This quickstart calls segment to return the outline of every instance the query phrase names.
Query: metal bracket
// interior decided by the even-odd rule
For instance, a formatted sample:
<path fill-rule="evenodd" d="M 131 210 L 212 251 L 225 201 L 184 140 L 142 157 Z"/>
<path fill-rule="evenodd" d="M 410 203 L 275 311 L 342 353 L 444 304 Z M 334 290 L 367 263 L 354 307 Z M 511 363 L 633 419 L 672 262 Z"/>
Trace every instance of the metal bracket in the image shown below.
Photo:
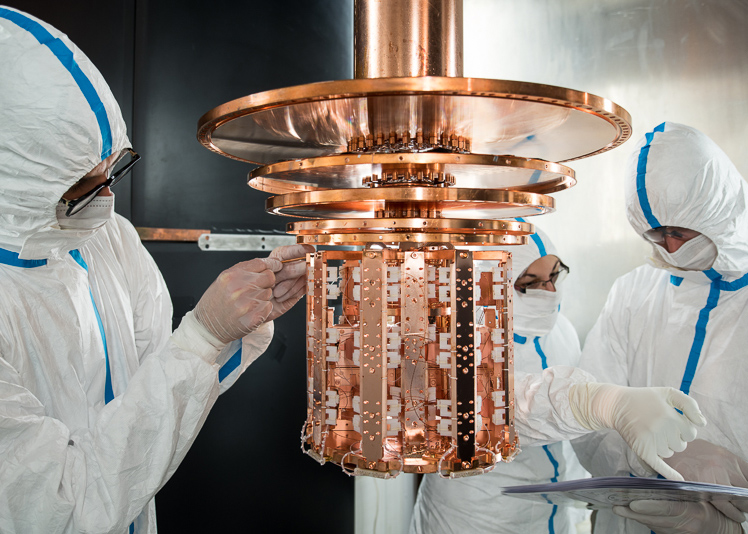
<path fill-rule="evenodd" d="M 275 234 L 222 234 L 208 233 L 199 236 L 197 243 L 201 250 L 206 251 L 268 251 L 280 246 L 297 244 L 296 237 L 291 235 Z"/>

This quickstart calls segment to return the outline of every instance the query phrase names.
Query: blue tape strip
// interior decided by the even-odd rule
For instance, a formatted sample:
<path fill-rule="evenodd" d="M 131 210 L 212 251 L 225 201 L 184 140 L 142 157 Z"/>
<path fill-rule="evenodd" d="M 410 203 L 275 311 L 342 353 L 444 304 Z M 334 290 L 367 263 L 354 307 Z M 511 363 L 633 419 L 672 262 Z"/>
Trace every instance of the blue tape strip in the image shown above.
<path fill-rule="evenodd" d="M 242 351 L 241 342 L 240 347 L 227 361 L 220 369 L 218 374 L 219 382 L 221 382 L 235 370 L 241 364 Z"/>
<path fill-rule="evenodd" d="M 533 341 L 534 341 L 534 345 L 537 352 L 541 359 L 541 363 L 542 367 L 543 370 L 547 369 L 547 359 L 541 347 L 539 342 L 540 338 L 539 336 L 536 336 Z"/>
<path fill-rule="evenodd" d="M 102 320 L 99 313 L 90 288 L 89 289 L 89 293 L 96 317 L 104 349 L 106 366 L 105 393 L 105 403 L 109 403 L 114 397 L 112 384 L 107 342 Z M 78 249 L 70 251 L 70 254 L 77 263 L 88 272 L 88 267 L 86 263 L 83 259 Z"/>
<path fill-rule="evenodd" d="M 748 285 L 748 272 L 740 278 L 732 282 L 726 282 L 720 279 L 718 282 L 720 290 L 725 291 L 736 291 L 745 287 Z"/>
<path fill-rule="evenodd" d="M 525 344 L 527 340 L 527 338 L 516 333 L 513 333 L 513 338 L 514 342 L 522 344 Z"/>
<path fill-rule="evenodd" d="M 559 470 L 559 465 L 557 461 L 553 456 L 548 446 L 544 445 L 542 447 L 546 454 L 554 469 L 554 475 L 551 479 L 551 482 L 554 483 L 558 482 Z M 548 525 L 549 533 L 555 534 L 554 519 L 558 509 L 558 505 L 554 505 L 550 516 L 548 521 Z M 538 340 L 537 336 L 535 339 Z"/>
<path fill-rule="evenodd" d="M 719 279 L 712 282 L 706 304 L 699 313 L 699 317 L 695 329 L 695 336 L 688 358 L 680 389 L 683 393 L 688 394 L 692 383 L 704 343 L 710 311 L 717 306 L 720 294 L 720 281 Z"/>
<path fill-rule="evenodd" d="M 664 132 L 665 122 L 656 127 L 650 132 L 645 135 L 646 145 L 642 147 L 638 156 L 636 184 L 638 199 L 645 218 L 652 228 L 656 228 L 662 226 L 652 212 L 646 188 L 646 176 L 648 155 L 655 132 Z"/>
<path fill-rule="evenodd" d="M 47 260 L 27 260 L 19 259 L 19 254 L 0 248 L 0 263 L 16 267 L 27 268 L 33 268 L 47 265 Z"/>
<path fill-rule="evenodd" d="M 73 52 L 59 39 L 54 38 L 40 23 L 20 13 L 4 8 L 0 8 L 0 17 L 10 21 L 32 34 L 40 44 L 47 47 L 58 59 L 62 65 L 71 75 L 77 84 L 95 116 L 100 129 L 102 141 L 102 147 L 101 160 L 106 158 L 112 154 L 112 136 L 108 116 L 104 105 L 91 82 L 81 69 L 75 60 Z"/>
<path fill-rule="evenodd" d="M 678 277 L 674 275 L 670 275 L 670 283 L 675 286 L 680 286 L 683 280 L 683 278 L 682 277 Z"/>
<path fill-rule="evenodd" d="M 546 256 L 547 254 L 545 246 L 542 240 L 539 235 L 535 233 L 530 236 L 531 238 L 538 248 L 541 257 Z M 525 218 L 518 217 L 514 219 L 521 222 L 526 222 Z"/>

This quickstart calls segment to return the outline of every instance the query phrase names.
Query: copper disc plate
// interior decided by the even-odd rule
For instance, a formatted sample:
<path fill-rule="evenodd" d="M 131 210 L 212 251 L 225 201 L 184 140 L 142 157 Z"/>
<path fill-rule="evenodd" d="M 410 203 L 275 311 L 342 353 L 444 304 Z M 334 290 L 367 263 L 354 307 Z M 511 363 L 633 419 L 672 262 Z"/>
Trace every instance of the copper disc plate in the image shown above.
<path fill-rule="evenodd" d="M 573 186 L 576 182 L 574 171 L 570 168 L 560 164 L 535 159 L 471 154 L 457 154 L 425 152 L 392 154 L 370 153 L 358 153 L 282 162 L 260 167 L 249 173 L 249 185 L 256 189 L 275 194 L 326 189 L 361 188 L 363 178 L 375 175 L 381 177 L 387 174 L 449 174 L 455 177 L 455 187 L 490 189 L 508 189 L 546 194 Z"/>
<path fill-rule="evenodd" d="M 410 209 L 414 212 L 418 210 L 439 211 L 440 215 L 423 215 L 424 218 L 440 218 L 486 220 L 522 217 L 542 214 L 554 211 L 555 203 L 552 197 L 526 192 L 454 188 L 400 186 L 372 188 L 324 190 L 293 193 L 269 197 L 266 201 L 266 210 L 271 213 L 296 217 L 327 219 L 374 219 L 376 212 L 386 209 L 391 209 L 393 204 Z M 407 216 L 408 218 L 420 216 L 414 213 Z"/>
<path fill-rule="evenodd" d="M 482 221 L 459 219 L 392 218 L 375 219 L 354 219 L 308 220 L 287 223 L 286 233 L 300 235 L 395 233 L 450 233 L 492 235 L 510 235 L 519 236 L 532 234 L 535 226 L 526 222 L 499 220 L 490 220 Z"/>
<path fill-rule="evenodd" d="M 347 234 L 297 235 L 297 243 L 318 245 L 357 246 L 364 246 L 372 243 L 391 244 L 408 243 L 435 244 L 450 244 L 458 246 L 490 246 L 523 245 L 528 243 L 528 236 L 524 235 L 484 234 L 435 233 L 421 232 L 412 233 Z"/>
<path fill-rule="evenodd" d="M 584 92 L 553 86 L 523 82 L 472 78 L 431 77 L 344 80 L 322 82 L 273 90 L 246 96 L 219 106 L 205 114 L 198 122 L 198 139 L 205 147 L 229 157 L 261 165 L 285 160 L 333 155 L 347 152 L 351 138 L 392 134 L 415 136 L 419 130 L 426 136 L 448 134 L 469 139 L 472 153 L 536 158 L 551 161 L 569 161 L 609 150 L 623 143 L 631 136 L 630 116 L 626 110 L 609 100 Z"/>

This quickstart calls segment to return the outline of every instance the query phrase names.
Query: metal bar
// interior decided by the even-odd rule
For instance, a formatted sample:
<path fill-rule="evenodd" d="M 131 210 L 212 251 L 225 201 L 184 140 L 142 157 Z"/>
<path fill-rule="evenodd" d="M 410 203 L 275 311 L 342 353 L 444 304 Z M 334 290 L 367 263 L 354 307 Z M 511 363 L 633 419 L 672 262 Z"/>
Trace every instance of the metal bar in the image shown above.
<path fill-rule="evenodd" d="M 432 76 L 463 77 L 463 0 L 431 0 L 427 2 L 420 0 L 356 0 L 354 8 L 354 70 L 356 79 L 369 78 Z"/>
<path fill-rule="evenodd" d="M 196 229 L 157 228 L 147 227 L 135 227 L 141 241 L 160 241 L 183 242 L 197 242 L 201 235 L 210 234 L 210 230 Z"/>
<path fill-rule="evenodd" d="M 270 251 L 277 247 L 296 244 L 297 240 L 294 236 L 279 234 L 208 234 L 201 235 L 197 241 L 200 248 L 205 251 Z"/>
<path fill-rule="evenodd" d="M 425 428 L 427 419 L 426 408 L 428 397 L 428 368 L 425 351 L 427 337 L 428 309 L 424 282 L 426 278 L 424 252 L 405 252 L 402 265 L 401 278 L 401 335 L 403 343 L 403 356 L 401 361 L 402 383 L 402 396 L 404 403 L 405 416 L 403 430 L 403 454 L 420 454 L 426 442 Z"/>
<path fill-rule="evenodd" d="M 453 317 L 456 323 L 455 358 L 456 362 L 456 389 L 454 397 L 456 397 L 457 441 L 457 454 L 463 463 L 468 462 L 468 469 L 475 454 L 475 409 L 476 387 L 475 381 L 474 310 L 473 269 L 472 253 L 468 250 L 460 250 L 456 252 L 455 267 L 455 292 Z"/>
<path fill-rule="evenodd" d="M 318 448 L 322 446 L 322 428 L 326 419 L 325 407 L 326 393 L 326 361 L 325 356 L 326 326 L 326 285 L 325 281 L 326 271 L 324 261 L 320 254 L 312 256 L 309 270 L 314 273 L 314 286 L 311 295 L 311 303 L 309 309 L 313 315 L 307 319 L 309 323 L 313 325 L 313 334 L 307 337 L 308 341 L 308 356 L 310 360 L 312 374 L 313 428 L 312 435 L 314 445 Z M 324 456 L 324 450 L 320 449 L 319 453 Z"/>
<path fill-rule="evenodd" d="M 362 452 L 372 470 L 377 466 L 371 464 L 382 459 L 384 454 L 383 445 L 386 431 L 387 395 L 387 372 L 386 355 L 387 333 L 387 307 L 386 280 L 387 266 L 381 250 L 363 252 L 361 272 L 361 300 L 360 304 L 361 322 L 361 355 L 360 359 L 361 387 L 361 416 Z"/>

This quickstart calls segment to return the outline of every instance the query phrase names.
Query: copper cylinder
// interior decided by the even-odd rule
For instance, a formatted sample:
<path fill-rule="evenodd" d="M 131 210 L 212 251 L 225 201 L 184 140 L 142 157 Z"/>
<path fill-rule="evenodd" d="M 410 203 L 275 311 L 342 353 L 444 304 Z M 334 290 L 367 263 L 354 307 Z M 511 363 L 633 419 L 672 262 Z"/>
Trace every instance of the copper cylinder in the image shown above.
<path fill-rule="evenodd" d="M 463 77 L 463 0 L 355 0 L 354 29 L 354 70 L 356 79 L 375 78 L 432 76 Z"/>

